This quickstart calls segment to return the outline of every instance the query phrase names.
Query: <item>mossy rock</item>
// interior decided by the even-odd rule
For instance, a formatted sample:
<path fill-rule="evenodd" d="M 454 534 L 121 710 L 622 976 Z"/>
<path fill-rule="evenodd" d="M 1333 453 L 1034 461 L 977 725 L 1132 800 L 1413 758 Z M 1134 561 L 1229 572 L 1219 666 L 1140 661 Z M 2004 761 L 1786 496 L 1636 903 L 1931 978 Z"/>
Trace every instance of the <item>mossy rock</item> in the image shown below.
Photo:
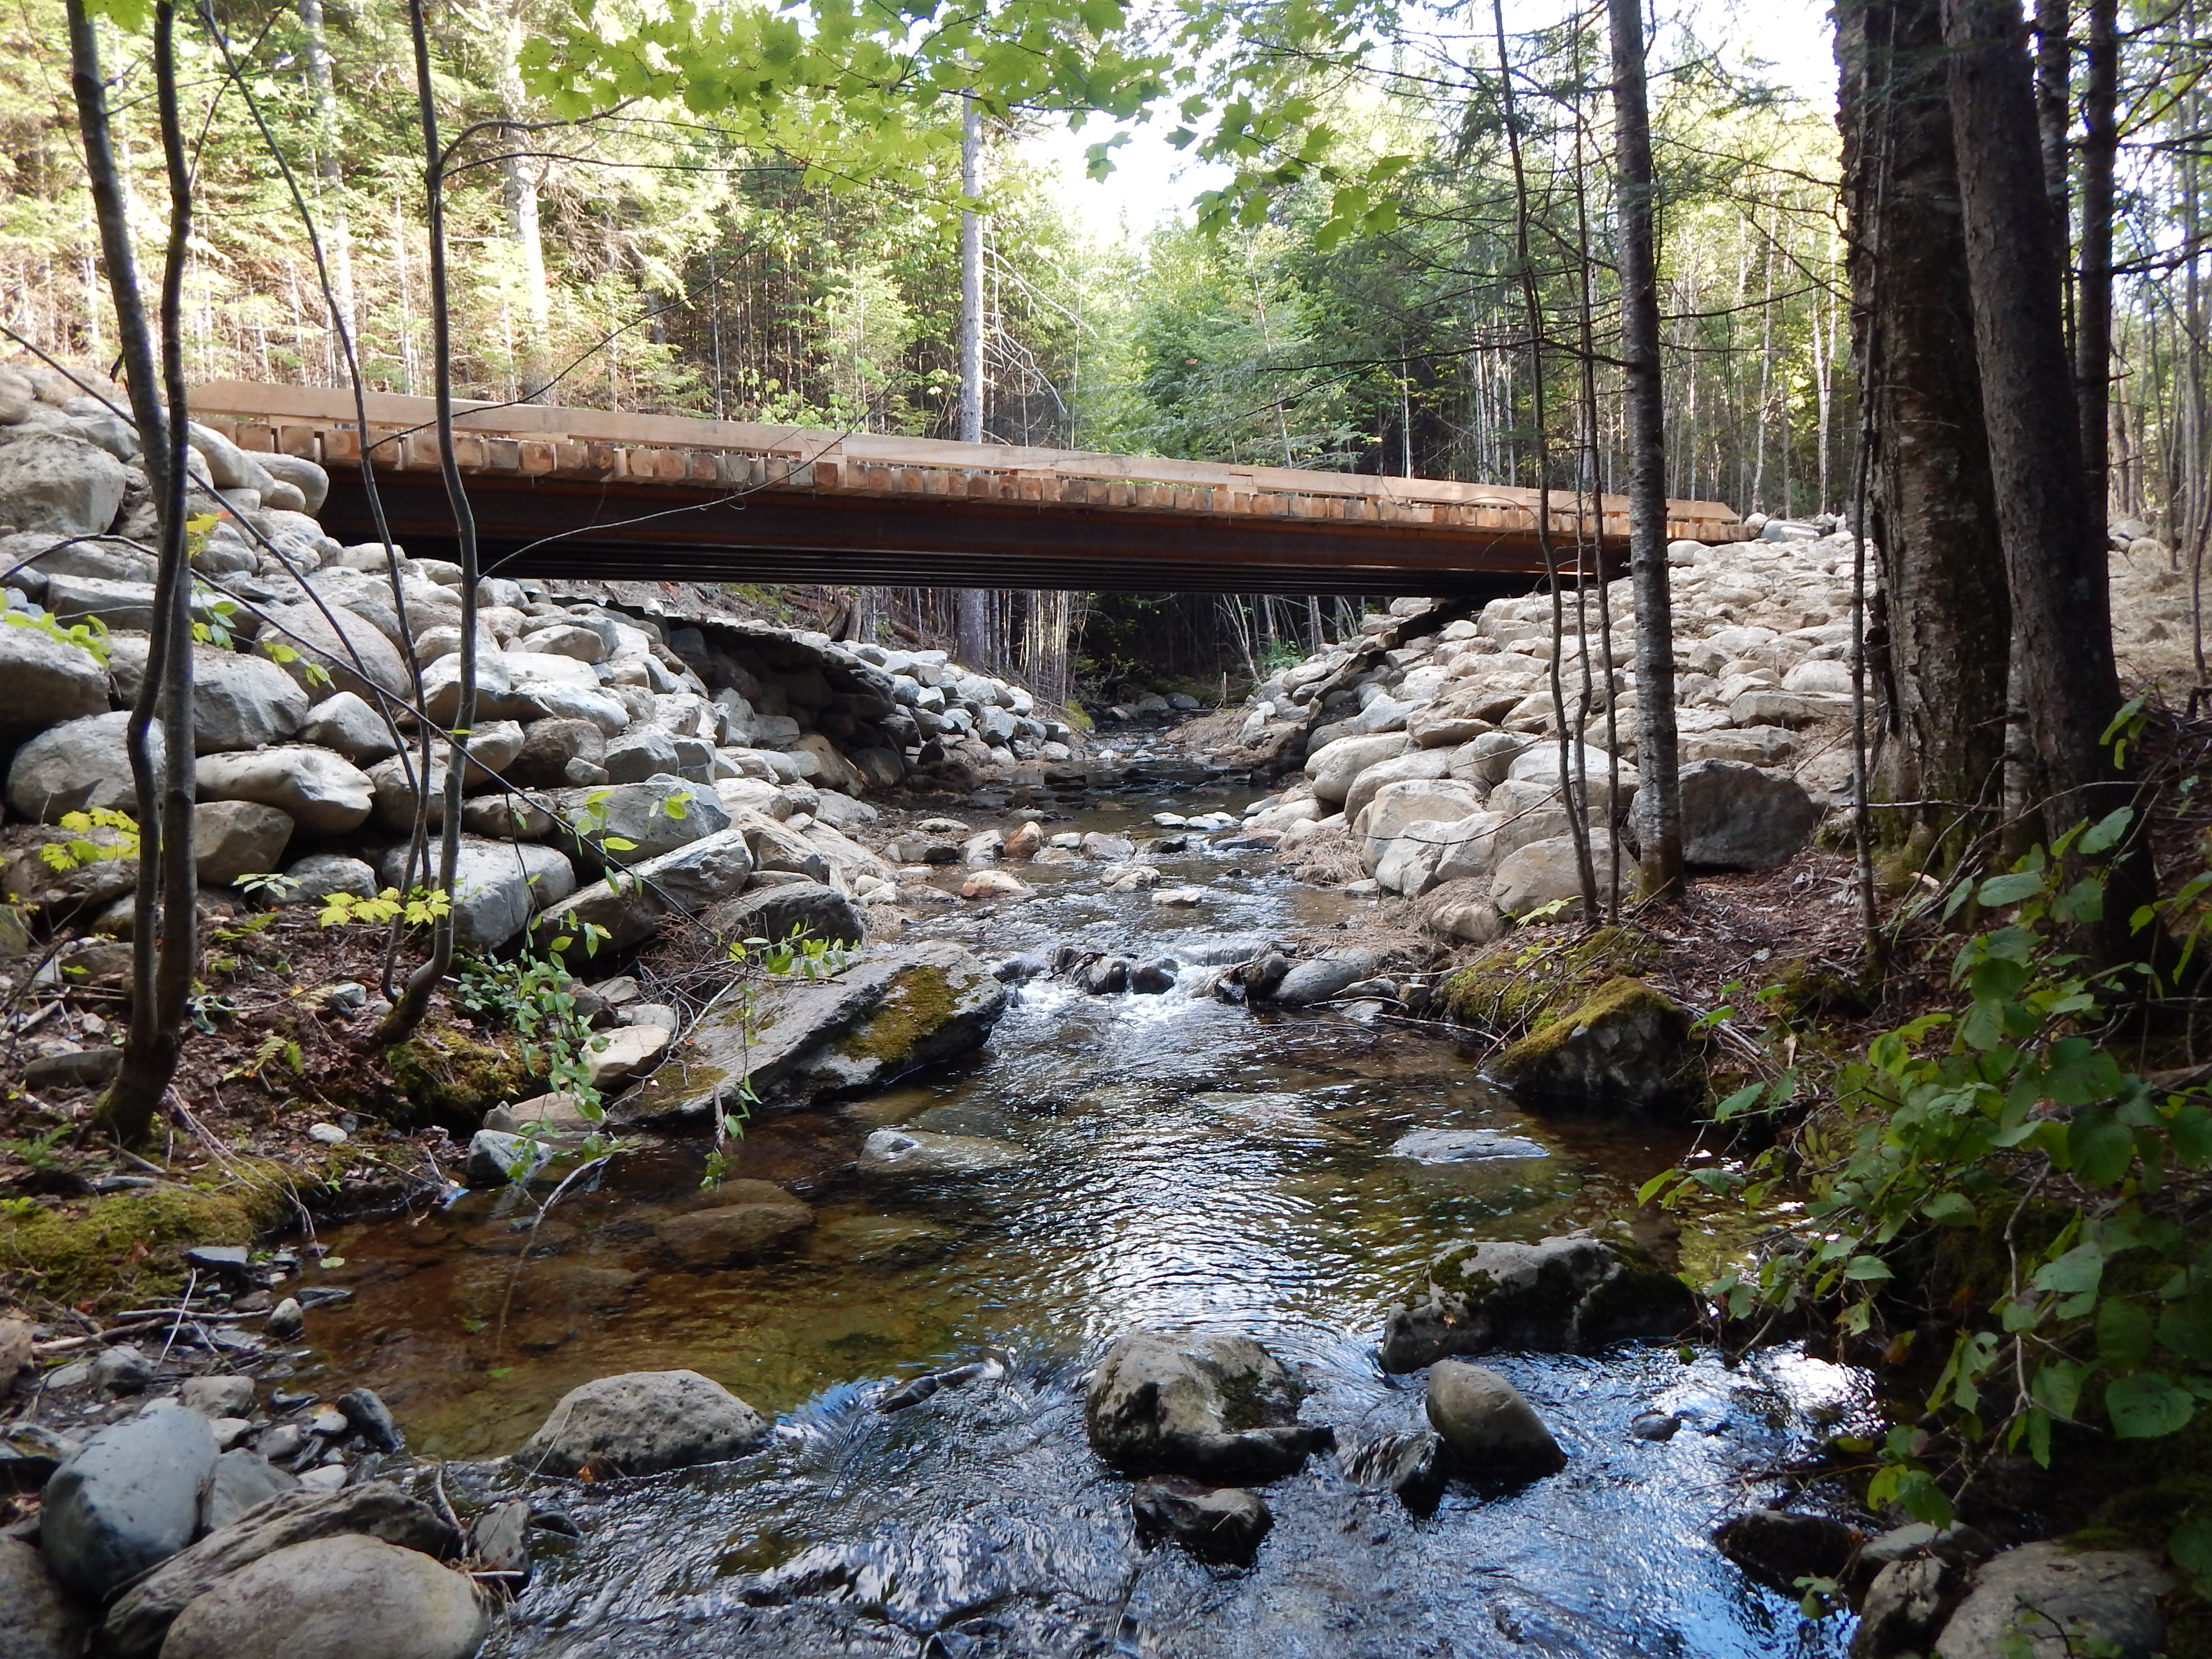
<path fill-rule="evenodd" d="M 132 1302 L 178 1289 L 186 1279 L 180 1252 L 192 1244 L 246 1244 L 285 1224 L 296 1212 L 294 1181 L 276 1165 L 255 1163 L 219 1185 L 165 1185 L 17 1213 L 0 1213 L 0 1270 L 25 1297 L 93 1307 Z"/>
<path fill-rule="evenodd" d="M 434 1121 L 452 1129 L 473 1130 L 490 1108 L 538 1093 L 536 1072 L 525 1058 L 520 1040 L 509 1032 L 479 1037 L 455 1027 L 418 1032 L 385 1051 L 385 1061 L 394 1088 L 407 1109 L 393 1115 L 397 1126 L 407 1129 Z"/>
<path fill-rule="evenodd" d="M 1554 1006 L 1579 994 L 1593 978 L 1608 975 L 1637 975 L 1654 970 L 1663 961 L 1663 947 L 1647 935 L 1627 927 L 1607 927 L 1560 947 L 1515 934 L 1472 963 L 1446 975 L 1440 987 L 1443 1006 L 1455 1021 L 1492 1030 L 1510 1030 L 1538 1021 Z"/>
<path fill-rule="evenodd" d="M 881 1002 L 866 1023 L 836 1043 L 837 1052 L 849 1057 L 896 1065 L 907 1060 L 954 1016 L 961 1000 L 942 965 L 927 962 L 901 970 L 894 977 Z"/>
<path fill-rule="evenodd" d="M 1492 1067 L 1498 1079 L 1517 1093 L 1542 1103 L 1584 1109 L 1626 1109 L 1639 1111 L 1680 1109 L 1697 1100 L 1703 1082 L 1689 1037 L 1689 1017 L 1673 1000 L 1635 976 L 1620 975 L 1608 980 L 1566 1014 L 1548 1020 L 1500 1054 Z"/>

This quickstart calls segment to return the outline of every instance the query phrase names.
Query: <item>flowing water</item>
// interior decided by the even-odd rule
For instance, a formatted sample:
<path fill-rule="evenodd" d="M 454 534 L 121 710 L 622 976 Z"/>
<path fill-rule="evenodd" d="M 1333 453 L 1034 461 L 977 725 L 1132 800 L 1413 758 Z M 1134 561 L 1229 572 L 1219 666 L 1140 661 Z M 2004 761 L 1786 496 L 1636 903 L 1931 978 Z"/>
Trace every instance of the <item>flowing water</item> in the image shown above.
<path fill-rule="evenodd" d="M 1132 1536 L 1126 1483 L 1091 1455 L 1079 1420 L 1082 1374 L 1115 1334 L 1137 1326 L 1204 1326 L 1250 1334 L 1301 1370 L 1312 1389 L 1305 1417 L 1334 1425 L 1343 1444 L 1422 1425 L 1420 1380 L 1384 1376 L 1373 1356 L 1382 1310 L 1448 1243 L 1619 1227 L 1641 1182 L 1684 1150 L 1664 1133 L 1528 1117 L 1479 1080 L 1468 1056 L 1436 1037 L 1328 1015 L 1260 1015 L 1206 996 L 1206 968 L 1287 930 L 1334 930 L 1356 942 L 1369 907 L 1261 872 L 1194 840 L 1190 852 L 1150 860 L 1210 895 L 1197 912 L 1097 890 L 1095 868 L 1037 869 L 1040 897 L 978 921 L 963 908 L 923 925 L 994 955 L 1079 941 L 1185 964 L 1169 994 L 1091 997 L 1050 981 L 1024 988 L 980 1056 L 887 1094 L 755 1123 L 731 1173 L 784 1184 L 815 1206 L 813 1231 L 786 1256 L 709 1273 L 675 1270 L 656 1250 L 653 1218 L 702 1204 L 700 1147 L 678 1142 L 634 1150 L 544 1215 L 518 1194 L 472 1194 L 429 1214 L 343 1229 L 319 1278 L 357 1291 L 313 1328 L 330 1376 L 376 1388 L 422 1453 L 460 1460 L 447 1479 L 493 1493 L 514 1480 L 501 1466 L 466 1467 L 514 1449 L 566 1389 L 608 1372 L 690 1366 L 778 1418 L 771 1449 L 742 1462 L 635 1481 L 574 1485 L 562 1499 L 583 1536 L 548 1553 L 493 1651 L 551 1655 L 1107 1654 L 1389 1656 L 1498 1654 L 1742 1656 L 1841 1652 L 1844 1632 L 1804 1622 L 1791 1599 L 1750 1587 L 1708 1540 L 1716 1521 L 1779 1490 L 1771 1474 L 1869 1404 L 1854 1375 L 1778 1348 L 1738 1366 L 1666 1350 L 1486 1359 L 1522 1389 L 1571 1455 L 1566 1473 L 1516 1491 L 1453 1487 L 1429 1517 L 1351 1482 L 1334 1455 L 1266 1490 L 1277 1525 L 1249 1571 L 1207 1566 Z M 1000 1167 L 953 1176 L 864 1170 L 855 1160 L 869 1131 L 892 1123 L 991 1139 L 1012 1150 Z M 1534 1143 L 1523 1156 L 1427 1164 L 1392 1150 L 1412 1130 L 1484 1127 Z M 983 1356 L 984 1375 L 893 1413 L 875 1407 L 883 1384 Z M 1074 828 L 1128 828 L 1164 805 L 1191 812 L 1237 798 L 1188 793 L 1085 812 Z M 1656 1408 L 1682 1419 L 1671 1440 L 1638 1439 L 1629 1421 Z"/>

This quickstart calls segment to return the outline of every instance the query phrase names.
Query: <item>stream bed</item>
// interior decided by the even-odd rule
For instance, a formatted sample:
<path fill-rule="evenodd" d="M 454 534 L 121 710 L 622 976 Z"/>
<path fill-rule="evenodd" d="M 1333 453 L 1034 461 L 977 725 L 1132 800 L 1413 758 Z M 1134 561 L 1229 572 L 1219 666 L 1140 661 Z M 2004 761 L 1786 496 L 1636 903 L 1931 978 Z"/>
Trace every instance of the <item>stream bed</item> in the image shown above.
<path fill-rule="evenodd" d="M 703 1205 L 701 1146 L 657 1141 L 628 1152 L 543 1215 L 520 1194 L 472 1193 L 429 1213 L 341 1228 L 316 1279 L 356 1291 L 312 1328 L 328 1374 L 374 1388 L 452 1486 L 492 1498 L 522 1485 L 502 1463 L 566 1389 L 610 1372 L 689 1367 L 719 1381 L 777 1422 L 769 1449 L 744 1461 L 629 1481 L 550 1484 L 581 1536 L 550 1547 L 489 1653 L 592 1656 L 1034 1655 L 1397 1656 L 1840 1655 L 1848 1621 L 1807 1622 L 1792 1598 L 1751 1586 L 1709 1539 L 1718 1520 L 1780 1493 L 1774 1472 L 1872 1407 L 1856 1375 L 1778 1346 L 1736 1365 L 1667 1348 L 1485 1358 L 1524 1392 L 1571 1455 L 1565 1473 L 1515 1490 L 1452 1486 L 1431 1516 L 1353 1482 L 1331 1454 L 1265 1490 L 1276 1524 L 1250 1570 L 1214 1567 L 1133 1536 L 1127 1482 L 1090 1453 L 1082 1429 L 1082 1378 L 1115 1334 L 1138 1327 L 1200 1327 L 1253 1335 L 1304 1376 L 1307 1420 L 1333 1424 L 1343 1444 L 1423 1425 L 1421 1379 L 1383 1375 L 1374 1353 L 1382 1312 L 1448 1243 L 1621 1227 L 1640 1182 L 1686 1150 L 1676 1132 L 1529 1116 L 1480 1080 L 1469 1056 L 1434 1035 L 1331 1014 L 1259 1014 L 1207 996 L 1208 969 L 1281 933 L 1332 930 L 1357 943 L 1371 904 L 1297 884 L 1194 836 L 1188 850 L 1146 860 L 1208 896 L 1195 909 L 1098 890 L 1096 865 L 1035 867 L 1036 899 L 984 914 L 949 906 L 916 926 L 994 957 L 1077 941 L 1184 964 L 1174 990 L 1095 997 L 1050 979 L 1023 987 L 980 1056 L 890 1092 L 753 1123 L 729 1173 L 788 1187 L 814 1207 L 815 1226 L 792 1251 L 750 1267 L 688 1273 L 659 1253 L 653 1219 Z M 933 1175 L 861 1164 L 866 1136 L 892 1124 L 983 1138 L 1006 1149 L 994 1167 Z M 1152 831 L 1150 814 L 1241 805 L 1226 790 L 1124 798 L 1045 827 Z M 1526 1143 L 1515 1156 L 1429 1164 L 1393 1150 L 1414 1130 L 1483 1128 Z M 884 1385 L 981 1358 L 982 1374 L 894 1413 L 876 1407 Z M 1670 1439 L 1639 1439 L 1629 1422 L 1656 1409 L 1681 1419 Z"/>

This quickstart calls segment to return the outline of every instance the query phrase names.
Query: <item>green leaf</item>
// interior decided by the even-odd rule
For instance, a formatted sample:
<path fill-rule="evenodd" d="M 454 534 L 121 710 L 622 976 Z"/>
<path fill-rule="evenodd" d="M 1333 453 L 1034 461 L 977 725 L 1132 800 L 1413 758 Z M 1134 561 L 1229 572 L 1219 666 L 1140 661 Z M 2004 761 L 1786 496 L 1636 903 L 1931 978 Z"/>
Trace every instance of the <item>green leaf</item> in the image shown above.
<path fill-rule="evenodd" d="M 2084 1111 L 2078 1115 L 2067 1134 L 2070 1172 L 2083 1184 L 2096 1188 L 2115 1185 L 2124 1177 L 2135 1161 L 2136 1146 L 2134 1134 L 2111 1113 Z"/>
<path fill-rule="evenodd" d="M 2105 1405 L 2117 1438 L 2154 1438 L 2172 1434 L 2186 1425 L 2194 1413 L 2195 1398 L 2159 1373 L 2144 1371 L 2116 1379 L 2106 1391 Z"/>
<path fill-rule="evenodd" d="M 1972 1202 L 1962 1194 L 1954 1191 L 1937 1193 L 1922 1203 L 1921 1212 L 1925 1218 L 1940 1224 L 1955 1226 L 1972 1225 L 1978 1214 Z"/>
<path fill-rule="evenodd" d="M 1844 1278 L 1856 1281 L 1880 1281 L 1893 1279 L 1894 1275 L 1891 1268 L 1877 1256 L 1861 1255 L 1851 1258 L 1844 1270 Z"/>
<path fill-rule="evenodd" d="M 2176 1108 L 2167 1123 L 2167 1135 L 2176 1157 L 2185 1169 L 2199 1170 L 2212 1163 L 2212 1111 L 2195 1103 L 2185 1103 Z"/>
<path fill-rule="evenodd" d="M 2167 1348 L 2201 1365 L 2212 1366 L 2212 1306 L 2207 1306 L 2207 1297 L 2202 1294 L 2167 1307 L 2158 1318 L 2157 1339 Z"/>
<path fill-rule="evenodd" d="M 2031 1280 L 2036 1290 L 2063 1295 L 2094 1293 L 2100 1285 L 2106 1259 L 2103 1249 L 2094 1243 L 2079 1245 L 2038 1269 Z"/>
<path fill-rule="evenodd" d="M 2071 1360 L 2059 1359 L 2045 1362 L 2031 1381 L 2030 1395 L 2052 1417 L 2062 1419 L 2072 1419 L 2078 1407 L 2081 1392 L 2087 1374 L 2087 1367 Z"/>
<path fill-rule="evenodd" d="M 2136 1303 L 2118 1296 L 2103 1299 L 2097 1311 L 2096 1329 L 2100 1358 L 2105 1365 L 2115 1372 L 2132 1371 L 2148 1358 L 2153 1340 L 2154 1321 L 2150 1313 Z"/>
<path fill-rule="evenodd" d="M 2185 1520 L 2170 1534 L 2167 1547 L 2171 1558 L 2202 1585 L 2212 1577 L 2212 1519 L 2199 1516 Z"/>
<path fill-rule="evenodd" d="M 1996 908 L 2017 903 L 2042 893 L 2045 887 L 2045 877 L 2042 872 L 2027 871 L 1992 877 L 1983 883 L 1978 894 L 1978 902 L 1986 908 Z"/>
<path fill-rule="evenodd" d="M 1741 1112 L 1748 1110 L 1756 1105 L 1765 1092 L 1764 1083 L 1753 1085 L 1735 1092 L 1717 1105 L 1712 1112 L 1715 1121 L 1724 1121 Z"/>
<path fill-rule="evenodd" d="M 2081 853 L 2092 856 L 2104 853 L 2118 843 L 2134 817 L 2134 807 L 2123 805 L 2111 812 L 2087 831 L 2079 843 Z"/>

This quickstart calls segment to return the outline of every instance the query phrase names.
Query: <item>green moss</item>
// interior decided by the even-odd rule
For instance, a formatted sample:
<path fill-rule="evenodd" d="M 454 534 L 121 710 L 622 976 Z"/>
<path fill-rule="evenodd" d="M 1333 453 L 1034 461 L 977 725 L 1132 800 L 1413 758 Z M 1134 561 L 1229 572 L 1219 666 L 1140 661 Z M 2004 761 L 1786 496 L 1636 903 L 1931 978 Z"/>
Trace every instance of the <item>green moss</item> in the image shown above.
<path fill-rule="evenodd" d="M 836 1043 L 836 1051 L 845 1056 L 890 1064 L 903 1060 L 954 1016 L 959 1000 L 942 966 L 924 963 L 903 969 L 894 977 L 883 1000 L 868 1021 Z"/>
<path fill-rule="evenodd" d="M 428 1121 L 473 1129 L 490 1108 L 533 1093 L 533 1070 L 524 1060 L 520 1039 L 507 1032 L 483 1040 L 451 1027 L 434 1032 L 419 1032 L 386 1051 L 385 1060 L 394 1087 L 411 1111 L 396 1115 L 400 1127 L 412 1127 Z"/>
<path fill-rule="evenodd" d="M 1615 927 L 1598 929 L 1585 938 L 1561 945 L 1515 935 L 1444 979 L 1441 989 L 1446 1009 L 1458 1022 L 1507 1031 L 1534 1022 L 1569 995 L 1577 995 L 1594 976 L 1642 974 L 1658 965 L 1663 951 L 1657 943 L 1632 927 Z"/>
<path fill-rule="evenodd" d="M 295 1213 L 293 1182 L 277 1165 L 253 1163 L 219 1185 L 161 1186 L 26 1213 L 0 1215 L 0 1268 L 24 1295 L 73 1305 L 112 1305 L 177 1288 L 186 1277 L 179 1253 L 192 1244 L 246 1244 L 288 1222 Z"/>

